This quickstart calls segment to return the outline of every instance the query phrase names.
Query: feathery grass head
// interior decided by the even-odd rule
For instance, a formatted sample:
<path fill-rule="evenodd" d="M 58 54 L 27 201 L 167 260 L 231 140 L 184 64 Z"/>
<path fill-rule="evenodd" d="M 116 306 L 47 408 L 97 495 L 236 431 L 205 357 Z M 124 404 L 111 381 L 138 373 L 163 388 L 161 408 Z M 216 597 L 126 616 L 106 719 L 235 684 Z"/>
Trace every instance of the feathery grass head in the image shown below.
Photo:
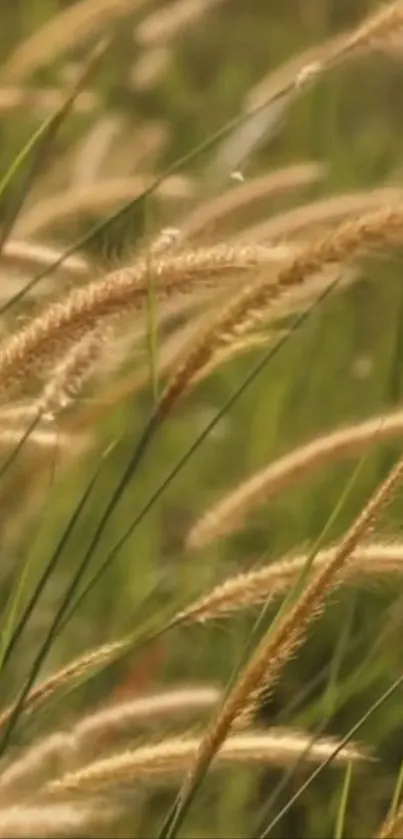
<path fill-rule="evenodd" d="M 403 549 L 399 535 L 378 540 L 371 531 L 403 478 L 403 458 L 381 482 L 367 503 L 335 542 L 332 528 L 352 519 L 350 485 L 325 523 L 314 549 L 282 555 L 288 513 L 276 505 L 269 526 L 224 546 L 218 539 L 241 531 L 252 512 L 282 490 L 379 443 L 399 443 L 403 425 L 398 393 L 401 348 L 391 326 L 400 305 L 400 278 L 390 258 L 377 286 L 364 286 L 358 259 L 403 245 L 403 207 L 394 84 L 401 67 L 386 60 L 360 69 L 366 86 L 357 93 L 350 63 L 373 50 L 399 56 L 403 27 L 403 2 L 372 3 L 368 16 L 346 29 L 343 20 L 357 17 L 357 7 L 330 10 L 330 0 L 299 4 L 296 17 L 286 7 L 262 11 L 260 2 L 226 3 L 221 0 L 76 0 L 53 14 L 38 0 L 26 19 L 4 4 L 4 38 L 0 40 L 0 110 L 4 115 L 2 159 L 12 161 L 0 180 L 1 240 L 0 444 L 1 453 L 0 694 L 0 836 L 106 835 L 116 817 L 118 835 L 148 833 L 172 839 L 209 766 L 232 775 L 227 791 L 224 775 L 188 830 L 193 835 L 229 829 L 264 836 L 273 830 L 253 823 L 275 774 L 285 770 L 269 801 L 286 800 L 276 823 L 329 763 L 347 767 L 344 780 L 334 773 L 292 814 L 302 837 L 337 818 L 328 833 L 342 839 L 347 806 L 357 806 L 349 791 L 352 766 L 370 768 L 359 815 L 377 816 L 387 786 L 370 776 L 377 744 L 389 760 L 399 738 L 398 705 L 365 735 L 369 748 L 357 744 L 358 729 L 330 737 L 362 703 L 362 722 L 370 719 L 366 701 L 399 663 L 398 644 L 376 663 L 373 656 L 392 635 L 390 616 L 372 606 L 369 585 L 375 577 L 401 584 Z M 334 371 L 363 345 L 366 356 L 384 349 L 382 373 L 358 380 L 356 389 L 335 379 Z M 295 514 L 298 545 L 313 543 L 329 503 L 314 493 Z M 281 423 L 281 439 L 292 439 L 314 412 L 315 426 L 331 428 L 267 465 Z M 232 407 L 275 355 L 262 392 L 248 393 L 254 414 L 251 425 Z M 265 609 L 246 640 L 243 635 L 251 617 L 240 612 L 286 595 L 268 630 Z M 176 810 L 161 829 L 162 785 L 176 786 L 185 775 Z M 278 700 L 270 694 L 312 630 L 312 648 L 298 661 Z M 84 644 L 98 622 L 106 643 L 71 658 L 68 646 Z M 255 85 L 273 58 L 299 43 L 304 50 Z M 400 784 L 380 836 L 398 836 Z M 343 596 L 321 631 L 314 634 L 316 619 L 325 612 L 329 596 L 344 584 Z M 339 418 L 380 401 L 388 407 L 369 408 L 368 420 L 342 426 Z M 85 60 L 86 48 L 103 36 L 100 64 Z M 18 140 L 49 108 L 51 112 L 19 152 Z M 175 425 L 172 409 L 203 379 Z M 244 378 L 240 356 L 255 349 L 257 361 Z M 310 764 L 316 769 L 294 792 L 293 775 Z M 365 624 L 365 658 L 356 669 L 356 639 L 362 645 L 361 623 Z M 257 544 L 268 563 L 245 567 Z M 193 552 L 212 544 L 208 565 Z M 327 29 L 326 40 L 307 50 L 305 44 Z M 189 476 L 183 469 L 197 451 L 200 459 Z M 216 500 L 214 486 L 218 473 L 226 495 Z M 228 623 L 206 629 L 203 623 L 223 616 Z M 190 603 L 189 579 L 203 595 Z M 290 340 L 304 322 L 296 355 Z M 259 710 L 270 727 L 252 728 Z M 214 500 L 199 519 L 200 497 Z M 89 458 L 78 464 L 71 454 L 84 449 Z M 212 375 L 235 358 L 225 377 Z M 343 713 L 352 684 L 355 704 Z M 22 27 L 25 38 L 15 45 L 11 36 Z M 322 328 L 318 303 L 328 299 Z M 150 581 L 151 593 L 132 614 Z M 220 127 L 220 109 L 233 119 Z M 227 691 L 214 685 L 229 674 Z M 377 642 L 367 654 L 370 629 Z M 349 128 L 332 140 L 336 127 Z"/>
<path fill-rule="evenodd" d="M 130 267 L 120 269 L 88 284 L 84 288 L 73 289 L 67 297 L 54 304 L 0 344 L 0 390 L 15 387 L 43 362 L 63 352 L 98 326 L 104 319 L 134 311 L 144 311 L 147 305 L 150 270 L 153 275 L 157 298 L 168 299 L 175 295 L 213 287 L 216 280 L 250 274 L 263 266 L 273 268 L 273 258 L 270 248 L 219 245 L 215 247 L 187 251 L 172 255 L 158 256 L 153 260 L 141 258 Z"/>
<path fill-rule="evenodd" d="M 250 608 L 269 601 L 278 596 L 294 584 L 307 566 L 309 561 L 309 553 L 273 561 L 269 564 L 247 572 L 242 572 L 217 585 L 208 593 L 175 615 L 174 622 L 203 622 L 233 615 L 243 609 Z M 358 548 L 352 553 L 351 562 L 346 570 L 346 580 L 371 580 L 377 577 L 385 579 L 403 573 L 403 546 L 397 543 L 386 544 L 380 543 L 371 543 Z M 313 569 L 326 565 L 338 550 L 337 544 L 317 553 L 312 564 Z"/>
<path fill-rule="evenodd" d="M 187 538 L 187 547 L 192 548 L 202 548 L 220 538 L 241 528 L 249 513 L 292 484 L 305 478 L 313 471 L 343 457 L 357 457 L 370 446 L 400 438 L 403 431 L 403 412 L 399 410 L 394 412 L 381 415 L 318 437 L 280 458 L 242 482 L 228 493 L 199 519 L 191 529 Z"/>
<path fill-rule="evenodd" d="M 255 267 L 258 277 L 231 299 L 228 305 L 200 335 L 190 342 L 188 352 L 178 359 L 177 366 L 160 399 L 156 412 L 159 417 L 164 417 L 187 389 L 202 368 L 209 363 L 214 355 L 223 345 L 238 339 L 263 318 L 274 301 L 291 288 L 299 287 L 329 264 L 350 260 L 371 249 L 396 245 L 402 242 L 403 232 L 403 205 L 392 206 L 362 214 L 357 218 L 342 223 L 327 233 L 308 243 L 283 262 L 276 272 L 267 272 L 262 265 Z"/>
<path fill-rule="evenodd" d="M 53 795 L 94 792 L 116 785 L 122 785 L 135 781 L 156 778 L 186 771 L 197 754 L 200 743 L 200 739 L 183 737 L 163 741 L 159 744 L 142 747 L 97 761 L 76 772 L 67 774 L 58 781 L 51 782 L 46 790 Z M 314 762 L 320 761 L 334 750 L 337 743 L 332 740 L 319 740 L 308 749 L 310 737 L 301 732 L 274 729 L 267 731 L 250 732 L 243 734 L 235 734 L 228 738 L 217 755 L 217 764 L 228 765 L 239 763 L 268 764 L 287 766 L 292 759 L 306 751 L 306 760 Z M 346 749 L 339 752 L 338 757 L 341 763 L 352 760 L 363 760 L 365 753 L 358 747 L 350 744 Z"/>

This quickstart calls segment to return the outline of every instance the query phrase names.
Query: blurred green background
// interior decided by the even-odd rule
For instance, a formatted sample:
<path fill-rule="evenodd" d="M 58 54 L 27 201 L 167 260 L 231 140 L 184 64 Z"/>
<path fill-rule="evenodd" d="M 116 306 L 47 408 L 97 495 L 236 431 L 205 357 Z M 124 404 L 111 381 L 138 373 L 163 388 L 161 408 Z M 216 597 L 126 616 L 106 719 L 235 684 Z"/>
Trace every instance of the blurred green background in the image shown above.
<path fill-rule="evenodd" d="M 334 509 L 356 464 L 351 458 L 318 470 L 258 508 L 240 532 L 206 550 L 192 553 L 183 549 L 187 529 L 211 503 L 244 477 L 313 436 L 397 407 L 402 397 L 403 286 L 400 255 L 396 251 L 361 262 L 359 280 L 330 298 L 303 324 L 225 416 L 158 500 L 56 643 L 43 672 L 50 671 L 90 645 L 118 637 L 127 627 L 171 614 L 179 605 L 262 556 L 272 559 L 313 544 Z M 116 30 L 112 46 L 90 86 L 89 106 L 75 109 L 58 136 L 54 154 L 28 199 L 31 205 L 54 192 L 89 182 L 85 145 L 99 124 L 111 125 L 112 141 L 93 178 L 158 174 L 243 110 L 250 90 L 266 74 L 299 53 L 360 20 L 376 4 L 355 0 L 222 0 L 172 37 L 161 36 L 157 44 L 142 44 L 136 29 L 154 10 L 172 4 L 147 2 L 137 13 L 130 11 Z M 300 161 L 313 160 L 326 164 L 326 176 L 318 185 L 270 199 L 259 208 L 259 220 L 310 198 L 389 184 L 399 185 L 402 179 L 403 55 L 373 53 L 328 74 L 294 102 L 274 131 L 248 158 L 241 169 L 244 179 Z M 55 609 L 152 408 L 152 391 L 149 387 L 110 406 L 89 429 L 96 443 L 90 454 L 68 460 L 25 452 L 2 481 L 4 534 L 0 572 L 4 604 L 29 553 L 32 582 L 56 544 L 103 446 L 120 434 L 125 436 L 75 529 L 61 562 L 15 654 L 4 687 L 5 700 L 18 689 Z M 399 674 L 403 664 L 400 608 L 392 608 L 401 591 L 399 578 L 392 584 L 347 586 L 335 597 L 261 713 L 262 724 L 281 723 L 342 735 Z M 249 614 L 204 626 L 177 630 L 113 667 L 21 730 L 21 737 L 62 724 L 92 704 L 181 682 L 227 684 L 257 614 Z M 123 496 L 97 549 L 91 573 L 154 490 L 250 370 L 262 350 L 256 350 L 223 367 L 191 393 L 164 426 Z M 208 777 L 183 828 L 183 836 L 252 836 L 282 772 L 233 768 Z M 380 759 L 362 772 L 354 772 L 346 819 L 345 836 L 372 835 L 387 809 L 402 757 L 402 696 L 398 691 L 359 733 Z M 38 91 L 63 91 L 87 55 L 91 37 L 78 47 L 72 45 L 23 81 L 32 96 L 30 103 L 0 110 L 0 168 L 2 173 L 50 109 L 38 102 Z M 341 771 L 331 767 L 314 783 L 275 830 L 273 836 L 333 837 L 343 778 Z M 179 227 L 190 208 L 231 185 L 230 170 L 206 177 L 217 153 L 213 149 L 182 168 L 192 183 L 192 195 L 174 201 L 150 200 L 148 222 L 154 232 L 165 226 Z M 18 0 L 0 6 L 0 60 L 6 61 L 20 42 L 70 4 L 53 0 Z M 136 211 L 90 244 L 98 273 L 131 257 L 145 228 L 142 214 Z M 329 539 L 340 535 L 401 450 L 399 445 L 377 445 L 361 470 L 353 493 L 335 521 Z M 121 824 L 121 835 L 155 835 L 176 787 L 137 796 L 129 819 Z M 107 214 L 102 209 L 69 221 L 41 238 L 67 245 Z M 397 493 L 376 532 L 382 538 L 401 535 L 401 493 Z M 280 793 L 269 814 L 274 815 L 307 776 L 301 768 Z M 17 175 L 0 204 L 3 220 L 22 182 Z M 126 360 L 125 371 L 148 363 L 146 343 L 135 359 Z M 64 422 L 81 412 L 80 399 Z M 34 297 L 25 307 L 29 311 L 42 303 Z M 312 687 L 295 711 L 295 700 Z"/>

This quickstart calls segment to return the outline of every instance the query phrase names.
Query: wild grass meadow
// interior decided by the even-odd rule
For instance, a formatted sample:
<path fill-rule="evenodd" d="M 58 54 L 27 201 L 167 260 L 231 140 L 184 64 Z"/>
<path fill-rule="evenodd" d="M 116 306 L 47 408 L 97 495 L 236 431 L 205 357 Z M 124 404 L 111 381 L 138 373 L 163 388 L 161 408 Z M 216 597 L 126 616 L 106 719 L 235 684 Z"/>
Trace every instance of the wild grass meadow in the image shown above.
<path fill-rule="evenodd" d="M 403 837 L 403 0 L 15 0 L 0 7 L 0 837 L 97 837 L 349 839 Z"/>

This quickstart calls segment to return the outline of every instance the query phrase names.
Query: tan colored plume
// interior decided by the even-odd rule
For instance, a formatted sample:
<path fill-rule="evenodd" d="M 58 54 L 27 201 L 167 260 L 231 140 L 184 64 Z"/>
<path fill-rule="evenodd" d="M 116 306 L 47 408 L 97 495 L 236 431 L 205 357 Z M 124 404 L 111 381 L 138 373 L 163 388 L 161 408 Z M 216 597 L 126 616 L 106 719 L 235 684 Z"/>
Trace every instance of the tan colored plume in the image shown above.
<path fill-rule="evenodd" d="M 357 457 L 369 447 L 387 441 L 398 439 L 403 435 L 403 410 L 393 412 L 377 416 L 364 421 L 315 438 L 310 442 L 301 446 L 280 458 L 242 482 L 227 494 L 200 518 L 191 529 L 187 538 L 187 547 L 192 548 L 203 548 L 214 541 L 243 527 L 247 517 L 254 509 L 267 502 L 279 492 L 296 482 L 305 479 L 314 470 L 342 457 Z"/>

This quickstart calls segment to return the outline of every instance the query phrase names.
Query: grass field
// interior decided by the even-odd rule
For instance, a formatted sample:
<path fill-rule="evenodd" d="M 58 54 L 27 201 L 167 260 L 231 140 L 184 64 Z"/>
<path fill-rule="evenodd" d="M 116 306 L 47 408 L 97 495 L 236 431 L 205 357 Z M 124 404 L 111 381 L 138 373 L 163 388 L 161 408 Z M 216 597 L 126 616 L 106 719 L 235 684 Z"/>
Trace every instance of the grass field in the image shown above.
<path fill-rule="evenodd" d="M 401 502 L 403 318 L 402 253 L 403 231 L 403 4 L 339 0 L 75 0 L 19 0 L 0 9 L 0 447 L 1 551 L 0 578 L 0 836 L 225 837 L 402 837 L 403 810 L 399 812 L 403 733 L 402 570 Z M 395 468 L 394 486 L 382 484 Z"/>

